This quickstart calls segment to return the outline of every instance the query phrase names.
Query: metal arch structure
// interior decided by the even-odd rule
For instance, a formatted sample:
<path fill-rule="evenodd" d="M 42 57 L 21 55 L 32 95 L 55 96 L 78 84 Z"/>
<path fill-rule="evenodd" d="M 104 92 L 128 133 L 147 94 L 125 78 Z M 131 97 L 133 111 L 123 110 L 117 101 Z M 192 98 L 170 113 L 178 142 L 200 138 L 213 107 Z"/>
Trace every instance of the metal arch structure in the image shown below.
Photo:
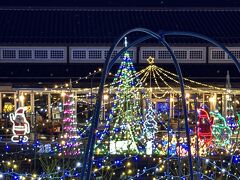
<path fill-rule="evenodd" d="M 192 32 L 174 31 L 162 31 L 159 33 L 157 33 L 145 28 L 135 28 L 126 32 L 119 37 L 111 47 L 106 58 L 101 79 L 97 97 L 94 111 L 90 130 L 88 140 L 87 146 L 85 150 L 84 156 L 84 160 L 81 175 L 81 180 L 90 180 L 91 174 L 93 153 L 96 137 L 95 133 L 98 126 L 99 116 L 101 107 L 102 97 L 104 89 L 104 85 L 108 74 L 113 65 L 120 56 L 131 47 L 136 45 L 149 39 L 154 38 L 161 44 L 166 47 L 171 56 L 173 60 L 174 65 L 178 75 L 181 91 L 181 96 L 183 104 L 185 128 L 187 139 L 187 144 L 189 149 L 188 157 L 189 165 L 190 179 L 193 180 L 194 178 L 194 174 L 193 169 L 191 152 L 190 143 L 190 138 L 188 122 L 187 109 L 185 97 L 184 83 L 182 74 L 181 69 L 172 49 L 169 45 L 165 39 L 166 36 L 187 36 L 201 39 L 206 41 L 224 50 L 233 61 L 237 68 L 240 73 L 240 64 L 237 59 L 225 46 L 213 39 L 207 36 L 200 34 Z M 133 32 L 141 32 L 147 34 L 147 36 L 142 37 L 138 39 L 124 48 L 115 56 L 111 59 L 112 54 L 115 48 L 124 37 Z"/>

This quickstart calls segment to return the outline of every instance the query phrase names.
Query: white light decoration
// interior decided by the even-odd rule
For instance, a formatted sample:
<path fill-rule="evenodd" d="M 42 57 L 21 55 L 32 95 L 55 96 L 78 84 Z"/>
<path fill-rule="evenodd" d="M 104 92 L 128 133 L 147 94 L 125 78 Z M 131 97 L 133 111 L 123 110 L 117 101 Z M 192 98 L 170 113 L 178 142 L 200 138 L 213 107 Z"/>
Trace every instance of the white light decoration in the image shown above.
<path fill-rule="evenodd" d="M 25 98 L 22 94 L 19 98 L 21 102 L 23 102 Z"/>
<path fill-rule="evenodd" d="M 12 130 L 13 134 L 13 136 L 11 138 L 12 142 L 18 142 L 22 139 L 23 142 L 27 142 L 28 141 L 28 137 L 25 135 L 30 133 L 30 127 L 29 123 L 26 119 L 25 115 L 25 111 L 29 108 L 25 107 L 21 107 L 16 110 L 15 114 L 13 113 L 10 114 L 10 119 L 13 124 Z"/>
<path fill-rule="evenodd" d="M 188 93 L 187 92 L 185 98 L 188 98 L 186 99 L 190 98 L 190 94 Z"/>
<path fill-rule="evenodd" d="M 209 163 L 209 159 L 207 159 L 204 161 L 208 164 Z"/>
<path fill-rule="evenodd" d="M 224 168 L 220 170 L 222 171 L 220 172 L 225 173 L 226 171 L 226 169 Z"/>
<path fill-rule="evenodd" d="M 153 151 L 153 142 L 155 138 L 155 135 L 158 129 L 157 126 L 157 122 L 153 119 L 155 119 L 155 113 L 152 107 L 152 106 L 151 102 L 148 106 L 147 113 L 145 117 L 145 120 L 143 126 L 143 131 L 146 137 L 147 142 L 146 149 L 146 153 L 147 155 L 151 155 Z"/>
<path fill-rule="evenodd" d="M 124 151 L 126 151 L 130 150 L 135 151 L 133 150 L 137 151 L 137 146 L 135 142 L 130 140 L 126 140 L 124 141 L 110 141 L 110 154 L 120 154 Z"/>
<path fill-rule="evenodd" d="M 52 151 L 51 144 L 47 144 L 43 145 L 40 145 L 39 150 L 38 152 L 41 153 L 50 153 Z"/>
<path fill-rule="evenodd" d="M 79 162 L 76 163 L 76 168 L 82 167 L 82 164 Z"/>
<path fill-rule="evenodd" d="M 108 100 L 109 99 L 109 95 L 105 94 L 104 94 L 103 98 L 104 100 Z"/>

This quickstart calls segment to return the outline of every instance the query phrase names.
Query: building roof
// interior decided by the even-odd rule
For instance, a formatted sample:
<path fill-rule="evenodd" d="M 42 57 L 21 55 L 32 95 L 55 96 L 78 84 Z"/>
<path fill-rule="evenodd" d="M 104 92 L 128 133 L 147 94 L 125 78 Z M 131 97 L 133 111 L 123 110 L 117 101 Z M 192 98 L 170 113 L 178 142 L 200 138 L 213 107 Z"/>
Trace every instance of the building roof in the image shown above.
<path fill-rule="evenodd" d="M 240 8 L 114 8 L 109 8 L 0 8 L 0 22 L 1 26 L 0 35 L 0 44 L 54 44 L 102 44 L 111 43 L 124 32 L 132 28 L 141 27 L 147 28 L 157 32 L 161 30 L 180 31 L 191 31 L 210 36 L 224 43 L 233 44 L 240 42 Z M 174 38 L 168 39 L 173 43 L 196 43 L 203 42 L 196 39 L 189 39 L 185 38 Z M 138 36 L 139 34 L 134 34 L 129 38 Z"/>
<path fill-rule="evenodd" d="M 119 1 L 113 0 L 100 0 L 102 1 L 96 0 L 20 0 L 22 1 L 16 0 L 8 0 L 6 1 L 0 1 L 0 6 L 13 6 L 24 7 L 22 6 L 33 7 L 46 6 L 55 7 L 56 5 L 62 7 L 97 7 L 101 6 L 108 7 L 217 7 L 236 7 L 240 5 L 240 4 L 239 0 L 210 0 L 212 1 L 206 0 L 154 0 L 150 0 L 144 1 L 134 0 L 128 1 L 130 0 L 123 0 Z"/>
<path fill-rule="evenodd" d="M 240 43 L 240 9 L 236 8 L 133 8 L 51 8 L 39 8 L 0 8 L 0 22 L 1 26 L 0 35 L 0 45 L 43 45 L 53 46 L 60 45 L 68 46 L 81 45 L 91 46 L 98 45 L 109 45 L 124 32 L 132 28 L 141 27 L 147 28 L 157 32 L 161 30 L 178 31 L 191 31 L 210 36 L 226 44 L 235 45 Z M 46 64 L 2 63 L 0 67 L 0 83 L 5 82 L 19 83 L 24 82 L 32 85 L 32 82 L 39 84 L 46 82 L 47 83 L 62 81 L 67 81 L 70 77 L 75 79 L 86 75 L 99 67 L 102 69 L 103 65 L 84 64 Z M 225 86 L 225 78 L 228 70 L 230 69 L 231 81 L 235 81 L 237 87 L 239 84 L 239 73 L 233 64 L 181 64 L 184 77 L 190 77 L 193 79 L 206 82 L 220 82 Z M 167 39 L 173 43 L 201 43 L 204 41 L 184 37 L 180 38 L 172 38 Z M 160 65 L 175 73 L 174 65 Z M 141 35 L 136 33 L 128 37 L 130 40 Z M 136 68 L 141 69 L 144 64 L 138 64 Z"/>

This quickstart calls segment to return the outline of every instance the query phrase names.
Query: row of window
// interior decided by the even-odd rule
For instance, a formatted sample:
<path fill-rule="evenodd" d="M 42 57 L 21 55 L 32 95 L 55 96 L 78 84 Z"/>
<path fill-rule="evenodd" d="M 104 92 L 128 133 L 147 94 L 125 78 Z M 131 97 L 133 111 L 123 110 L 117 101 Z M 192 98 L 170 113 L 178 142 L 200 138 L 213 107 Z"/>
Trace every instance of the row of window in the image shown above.
<path fill-rule="evenodd" d="M 109 52 L 109 47 L 99 47 L 91 48 L 87 47 L 75 48 L 71 47 L 73 48 L 70 48 L 70 52 L 71 56 L 70 57 L 70 61 L 75 62 L 88 62 L 89 59 L 89 61 L 99 63 L 97 62 L 103 63 L 107 57 L 107 56 Z M 136 48 L 133 48 L 129 49 L 128 53 L 131 59 L 133 59 L 134 62 L 136 62 Z M 113 52 L 111 56 L 111 58 L 115 57 L 121 50 L 123 48 L 116 48 Z M 118 63 L 123 58 L 124 54 L 122 54 L 118 59 Z"/>
<path fill-rule="evenodd" d="M 66 58 L 66 48 L 50 48 L 52 49 L 44 48 L 0 48 L 0 59 L 3 60 L 10 60 L 8 61 L 15 60 L 21 60 L 25 61 L 32 60 L 55 60 L 59 61 L 67 59 Z"/>
<path fill-rule="evenodd" d="M 188 47 L 190 48 L 184 47 L 174 47 L 173 50 L 173 52 L 178 61 L 182 63 L 187 62 L 195 63 L 199 63 L 206 62 L 206 48 L 202 47 Z M 166 48 L 161 48 L 153 47 L 155 48 L 147 47 L 142 47 L 140 51 L 140 58 L 141 56 L 140 62 L 141 62 L 145 63 L 149 56 L 150 56 L 155 58 L 156 62 L 161 63 L 159 62 L 167 63 L 172 62 L 171 54 L 169 52 Z"/>
<path fill-rule="evenodd" d="M 66 47 L 0 47 L 0 62 L 38 62 L 42 63 L 55 62 L 60 62 L 67 63 L 67 56 L 68 51 Z M 230 63 L 231 61 L 229 56 L 222 50 L 218 48 L 214 47 L 209 47 L 207 52 L 207 47 L 173 47 L 173 52 L 176 57 L 180 63 L 205 63 L 208 58 L 209 63 L 213 63 L 222 62 Z M 107 56 L 109 51 L 109 47 L 69 47 L 69 61 L 73 63 L 103 63 Z M 155 62 L 160 63 L 169 63 L 173 62 L 170 54 L 165 47 L 141 47 L 139 51 L 139 63 L 146 63 L 146 61 L 150 56 L 155 58 Z M 136 47 L 134 47 L 129 49 L 128 53 L 135 63 L 137 61 L 137 51 Z M 240 48 L 234 47 L 230 47 L 229 50 L 235 55 L 237 59 L 240 59 Z M 120 52 L 122 48 L 118 47 L 112 53 L 112 58 Z M 122 54 L 118 59 L 118 63 L 123 56 Z"/>

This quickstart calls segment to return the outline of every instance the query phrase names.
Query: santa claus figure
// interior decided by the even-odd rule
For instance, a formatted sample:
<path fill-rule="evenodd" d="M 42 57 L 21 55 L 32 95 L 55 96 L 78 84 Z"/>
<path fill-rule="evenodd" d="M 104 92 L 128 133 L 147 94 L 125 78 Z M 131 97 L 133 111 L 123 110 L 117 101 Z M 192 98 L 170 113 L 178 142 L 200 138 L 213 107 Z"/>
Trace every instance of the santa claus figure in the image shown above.
<path fill-rule="evenodd" d="M 10 114 L 10 119 L 13 124 L 12 130 L 13 134 L 12 138 L 10 139 L 14 142 L 20 142 L 18 141 L 27 142 L 28 140 L 28 136 L 27 138 L 26 134 L 30 133 L 30 127 L 29 122 L 26 120 L 25 111 L 29 108 L 25 107 L 21 107 L 16 110 L 15 114 L 13 113 Z"/>
<path fill-rule="evenodd" d="M 213 118 L 209 117 L 209 115 L 207 111 L 203 109 L 198 109 L 198 116 L 197 129 L 196 127 L 198 137 L 201 141 L 202 139 L 206 145 L 210 145 L 212 140 L 212 132 Z"/>

